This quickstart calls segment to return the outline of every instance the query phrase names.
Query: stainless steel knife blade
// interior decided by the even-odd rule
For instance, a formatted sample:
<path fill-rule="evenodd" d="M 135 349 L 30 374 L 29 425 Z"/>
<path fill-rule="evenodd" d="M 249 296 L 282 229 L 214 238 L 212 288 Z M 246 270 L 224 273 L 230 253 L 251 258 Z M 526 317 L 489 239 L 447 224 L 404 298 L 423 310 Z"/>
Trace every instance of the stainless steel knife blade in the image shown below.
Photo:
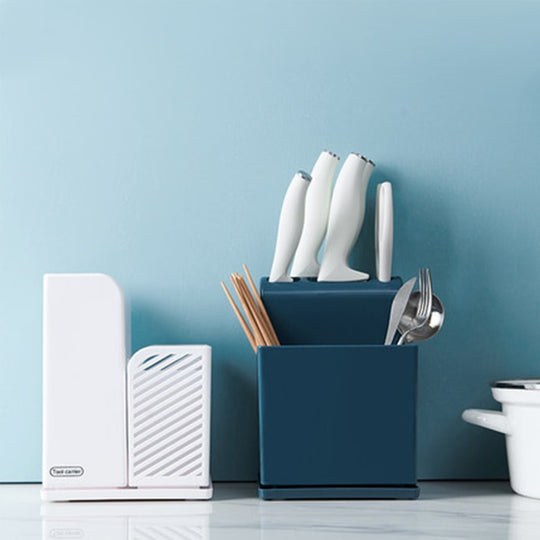
<path fill-rule="evenodd" d="M 416 281 L 416 277 L 413 277 L 401 286 L 401 287 L 397 292 L 392 303 L 387 331 L 384 343 L 386 345 L 391 345 L 400 320 L 402 316 Z"/>

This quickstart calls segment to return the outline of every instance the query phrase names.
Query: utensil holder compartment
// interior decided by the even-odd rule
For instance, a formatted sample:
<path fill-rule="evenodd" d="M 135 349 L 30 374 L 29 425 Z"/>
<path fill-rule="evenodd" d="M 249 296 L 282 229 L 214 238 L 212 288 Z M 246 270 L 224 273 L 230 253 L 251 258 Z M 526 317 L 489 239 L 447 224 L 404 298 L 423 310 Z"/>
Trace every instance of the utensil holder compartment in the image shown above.
<path fill-rule="evenodd" d="M 257 359 L 259 399 L 260 486 L 259 493 L 262 499 L 298 498 L 417 498 L 419 492 L 416 482 L 416 400 L 417 346 L 349 345 L 308 345 L 302 346 L 259 347 Z"/>
<path fill-rule="evenodd" d="M 416 483 L 416 402 L 417 346 L 349 345 L 303 345 L 258 348 L 259 431 L 260 455 L 259 495 L 264 499 L 311 498 L 417 498 L 419 493 Z"/>
<path fill-rule="evenodd" d="M 301 279 L 291 283 L 271 283 L 264 276 L 260 282 L 261 296 L 278 337 L 282 345 L 322 345 L 383 344 L 386 332 L 391 305 L 397 291 L 403 283 L 400 277 L 394 277 L 390 282 L 382 283 L 375 279 L 363 282 L 323 283 L 310 279 Z"/>
<path fill-rule="evenodd" d="M 282 347 L 259 347 L 258 352 L 260 479 L 259 494 L 262 499 L 314 498 L 416 498 L 420 494 L 416 482 L 416 411 L 417 345 L 383 346 L 392 301 L 403 281 L 397 276 L 387 283 L 372 280 L 352 283 L 319 283 L 308 278 L 289 283 L 270 283 L 266 277 L 260 281 L 261 295 Z"/>

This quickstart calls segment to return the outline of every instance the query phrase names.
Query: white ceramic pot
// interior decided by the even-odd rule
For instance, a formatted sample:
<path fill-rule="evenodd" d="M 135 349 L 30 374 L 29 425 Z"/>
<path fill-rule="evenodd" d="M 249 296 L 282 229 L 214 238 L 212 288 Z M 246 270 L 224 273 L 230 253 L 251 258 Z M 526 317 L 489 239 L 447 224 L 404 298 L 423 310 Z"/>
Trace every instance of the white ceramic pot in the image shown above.
<path fill-rule="evenodd" d="M 502 404 L 502 412 L 476 409 L 468 409 L 463 412 L 462 417 L 467 422 L 506 434 L 506 441 L 511 487 L 516 493 L 526 496 L 540 499 L 540 379 L 516 380 L 498 381 L 491 384 L 494 399 Z"/>

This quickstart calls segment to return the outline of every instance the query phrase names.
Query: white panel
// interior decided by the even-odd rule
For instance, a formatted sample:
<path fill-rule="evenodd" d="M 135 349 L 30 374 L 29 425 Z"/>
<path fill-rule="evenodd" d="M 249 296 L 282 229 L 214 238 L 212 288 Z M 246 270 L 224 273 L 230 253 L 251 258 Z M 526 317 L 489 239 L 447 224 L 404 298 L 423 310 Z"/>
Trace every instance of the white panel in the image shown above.
<path fill-rule="evenodd" d="M 43 395 L 43 488 L 92 488 L 121 487 L 127 484 L 127 455 L 125 380 L 126 358 L 125 309 L 122 291 L 111 277 L 101 274 L 50 274 L 44 276 Z"/>

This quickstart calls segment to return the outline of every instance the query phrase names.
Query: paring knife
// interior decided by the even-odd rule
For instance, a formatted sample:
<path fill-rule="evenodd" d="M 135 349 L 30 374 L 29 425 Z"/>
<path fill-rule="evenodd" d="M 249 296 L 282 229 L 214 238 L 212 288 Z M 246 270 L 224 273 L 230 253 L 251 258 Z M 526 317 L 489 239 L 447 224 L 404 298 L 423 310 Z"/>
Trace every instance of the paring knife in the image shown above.
<path fill-rule="evenodd" d="M 391 345 L 398 327 L 401 318 L 404 312 L 413 288 L 416 282 L 416 277 L 413 277 L 404 284 L 401 287 L 397 292 L 392 303 L 387 331 L 384 343 L 384 345 Z"/>
<path fill-rule="evenodd" d="M 382 282 L 389 282 L 391 277 L 393 239 L 393 211 L 392 186 L 390 182 L 385 182 L 377 185 L 377 190 L 375 216 L 375 247 L 376 269 L 377 279 Z"/>
<path fill-rule="evenodd" d="M 273 261 L 269 279 L 270 282 L 292 282 L 293 280 L 286 274 L 297 247 L 301 235 L 304 218 L 305 202 L 306 192 L 311 180 L 311 175 L 302 171 L 298 171 L 291 181 L 284 198 L 279 219 L 278 231 Z"/>
<path fill-rule="evenodd" d="M 325 150 L 319 156 L 311 172 L 312 180 L 307 191 L 306 198 L 304 222 L 301 236 L 291 269 L 290 276 L 295 277 L 317 277 L 320 266 L 317 259 L 318 253 L 325 235 L 327 227 L 332 189 L 332 185 L 339 159 L 336 154 Z"/>
<path fill-rule="evenodd" d="M 348 257 L 361 229 L 365 213 L 366 191 L 370 176 L 375 164 L 363 156 L 352 152 L 348 156 L 339 173 L 332 195 L 325 248 L 318 277 L 319 282 L 364 281 L 369 279 L 369 274 L 351 269 L 348 264 Z"/>

